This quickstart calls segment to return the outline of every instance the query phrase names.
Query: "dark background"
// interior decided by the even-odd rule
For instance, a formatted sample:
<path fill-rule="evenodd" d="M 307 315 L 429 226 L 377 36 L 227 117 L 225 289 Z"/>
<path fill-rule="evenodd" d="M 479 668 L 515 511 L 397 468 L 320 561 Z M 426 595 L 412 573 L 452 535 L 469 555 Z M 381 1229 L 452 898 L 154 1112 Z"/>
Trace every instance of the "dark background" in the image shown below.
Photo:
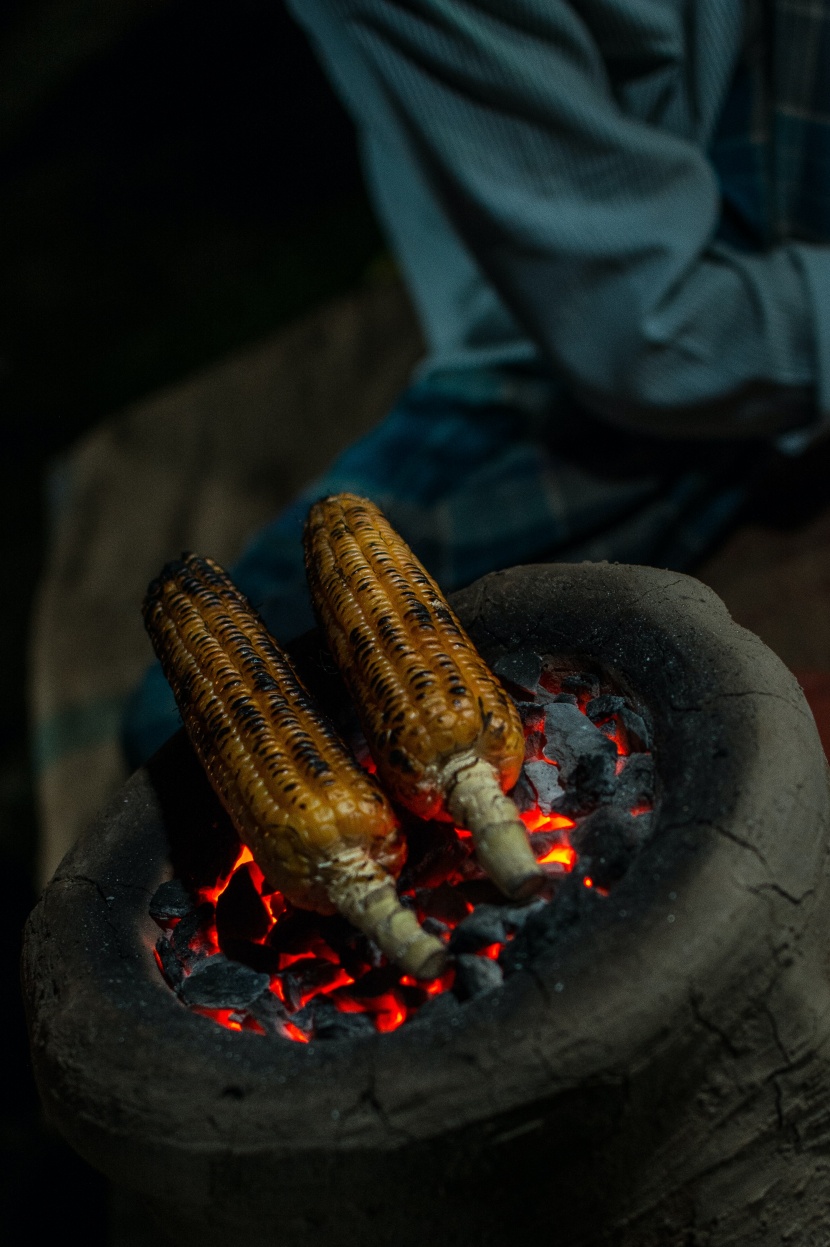
<path fill-rule="evenodd" d="M 32 880 L 36 827 L 25 727 L 25 655 L 29 613 L 44 551 L 43 477 L 47 465 L 95 422 L 121 406 L 259 336 L 359 282 L 383 248 L 361 185 L 353 135 L 302 34 L 276 0 L 8 0 L 0 10 L 0 401 L 3 443 L 0 458 L 0 552 L 5 590 L 0 618 L 0 867 L 5 885 L 0 952 L 3 998 L 10 1001 L 5 1087 L 0 1106 L 0 1235 L 7 1247 L 36 1244 L 74 1230 L 91 1247 L 109 1239 L 106 1185 L 43 1126 L 29 1070 L 17 979 L 20 930 L 34 899 Z"/>

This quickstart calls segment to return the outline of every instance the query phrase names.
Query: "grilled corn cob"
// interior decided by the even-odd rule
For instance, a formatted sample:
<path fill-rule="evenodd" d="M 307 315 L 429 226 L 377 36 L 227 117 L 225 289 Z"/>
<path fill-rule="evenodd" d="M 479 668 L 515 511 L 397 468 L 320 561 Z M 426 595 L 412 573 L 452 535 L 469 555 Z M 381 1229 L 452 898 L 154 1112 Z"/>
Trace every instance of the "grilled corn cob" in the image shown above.
<path fill-rule="evenodd" d="M 497 886 L 510 897 L 522 900 L 537 892 L 544 879 L 512 800 L 506 794 L 520 776 L 525 742 L 517 710 L 498 681 L 493 677 L 431 577 L 374 504 L 347 492 L 324 499 L 312 506 L 305 529 L 306 568 L 318 618 L 354 700 L 383 785 L 393 798 L 423 818 L 448 818 L 472 833 L 478 859 Z"/>
<path fill-rule="evenodd" d="M 167 566 L 149 588 L 143 609 L 146 626 L 167 678 L 174 691 L 188 734 L 217 794 L 272 888 L 281 890 L 294 905 L 328 914 L 337 910 L 372 938 L 391 959 L 414 977 L 435 977 L 445 963 L 444 945 L 421 929 L 413 913 L 400 905 L 393 879 L 402 867 L 406 852 L 392 809 L 376 781 L 358 766 L 332 727 L 319 713 L 288 659 L 218 564 L 192 554 Z"/>

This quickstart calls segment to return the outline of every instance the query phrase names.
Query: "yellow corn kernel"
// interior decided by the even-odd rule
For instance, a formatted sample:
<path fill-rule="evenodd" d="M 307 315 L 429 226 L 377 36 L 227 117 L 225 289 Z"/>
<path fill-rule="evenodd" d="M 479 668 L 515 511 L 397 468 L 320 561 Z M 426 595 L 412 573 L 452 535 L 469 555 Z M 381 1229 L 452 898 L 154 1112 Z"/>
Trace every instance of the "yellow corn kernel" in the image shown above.
<path fill-rule="evenodd" d="M 513 803 L 505 794 L 519 778 L 524 754 L 524 737 L 518 712 L 503 687 L 487 667 L 433 579 L 372 502 L 347 492 L 324 499 L 312 506 L 305 529 L 306 568 L 317 616 L 354 701 L 383 785 L 394 799 L 423 818 L 446 817 L 471 831 L 481 864 L 503 892 L 519 900 L 534 894 L 544 881 Z"/>
<path fill-rule="evenodd" d="M 392 810 L 377 782 L 361 769 L 302 684 L 289 659 L 221 568 L 211 560 L 191 554 L 167 565 L 148 590 L 143 609 L 146 627 L 177 701 L 188 734 L 216 792 L 269 883 L 296 905 L 328 914 L 337 910 L 372 937 L 393 960 L 416 977 L 434 977 L 445 963 L 444 945 L 421 930 L 414 915 L 400 904 L 393 882 L 405 861 L 405 848 Z"/>

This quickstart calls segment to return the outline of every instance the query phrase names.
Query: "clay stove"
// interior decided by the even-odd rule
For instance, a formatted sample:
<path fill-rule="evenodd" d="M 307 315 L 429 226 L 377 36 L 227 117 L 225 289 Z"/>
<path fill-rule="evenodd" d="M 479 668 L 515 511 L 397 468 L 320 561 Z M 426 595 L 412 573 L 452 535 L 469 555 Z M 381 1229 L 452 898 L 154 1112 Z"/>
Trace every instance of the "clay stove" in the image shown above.
<path fill-rule="evenodd" d="M 178 1242 L 208 1244 L 244 1237 L 263 1243 L 353 1244 L 370 1242 L 613 1244 L 618 1247 L 828 1243 L 825 1151 L 828 1137 L 827 991 L 824 923 L 829 812 L 825 761 L 809 711 L 793 678 L 756 638 L 733 625 L 716 597 L 690 578 L 648 569 L 589 565 L 516 569 L 486 578 L 455 597 L 454 605 L 488 661 L 509 671 L 510 654 L 539 652 L 564 671 L 586 672 L 653 721 L 657 796 L 654 826 L 621 870 L 597 888 L 575 854 L 547 906 L 518 924 L 497 955 L 512 972 L 482 985 L 473 961 L 494 953 L 492 945 L 467 948 L 473 985 L 426 1002 L 395 987 L 398 1012 L 360 1027 L 315 1027 L 302 998 L 291 1002 L 297 1035 L 285 1034 L 283 1013 L 248 1024 L 246 1010 L 189 1009 L 158 946 L 177 918 L 159 909 L 159 885 L 172 877 L 222 878 L 221 836 L 197 838 L 217 815 L 211 796 L 178 740 L 133 778 L 61 868 L 29 921 L 24 966 L 35 1062 L 46 1109 L 78 1150 L 112 1177 L 141 1191 L 158 1214 L 160 1229 Z"/>

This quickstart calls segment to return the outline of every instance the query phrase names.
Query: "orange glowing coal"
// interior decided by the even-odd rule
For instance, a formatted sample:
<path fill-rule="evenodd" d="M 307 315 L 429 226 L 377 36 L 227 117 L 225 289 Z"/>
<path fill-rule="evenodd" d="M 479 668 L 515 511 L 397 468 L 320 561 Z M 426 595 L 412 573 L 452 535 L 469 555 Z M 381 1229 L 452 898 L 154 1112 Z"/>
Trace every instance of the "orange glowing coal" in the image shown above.
<path fill-rule="evenodd" d="M 452 964 L 441 977 L 426 983 L 395 971 L 363 937 L 355 938 L 345 951 L 331 927 L 332 921 L 293 908 L 280 892 L 270 890 L 248 847 L 241 845 L 230 872 L 210 885 L 196 888 L 196 901 L 212 914 L 189 947 L 201 956 L 224 952 L 232 961 L 240 957 L 221 926 L 223 899 L 233 883 L 235 892 L 244 892 L 257 912 L 255 933 L 247 932 L 247 947 L 254 952 L 251 968 L 268 968 L 270 991 L 282 1007 L 281 1031 L 286 1039 L 307 1044 L 312 1036 L 301 1014 L 314 999 L 325 998 L 327 1008 L 342 1014 L 364 1014 L 378 1033 L 391 1033 L 415 1014 L 426 1001 L 453 988 L 456 972 Z M 426 872 L 401 876 L 400 897 L 415 911 L 420 922 L 432 920 L 434 931 L 448 943 L 455 927 L 474 910 L 489 884 L 475 865 L 471 837 L 466 829 L 426 824 L 432 836 Z M 543 811 L 537 805 L 521 814 L 538 860 L 552 879 L 571 873 L 579 861 L 569 835 L 578 825 L 573 817 Z M 198 1012 L 230 1030 L 267 1034 L 263 1026 L 243 1010 L 197 1008 Z M 490 942 L 474 955 L 497 962 L 513 935 L 507 934 L 503 942 Z M 586 875 L 583 885 L 603 896 L 608 894 Z M 624 740 L 615 738 L 620 764 L 626 752 Z M 644 814 L 652 806 L 640 806 L 630 812 Z M 156 959 L 163 974 L 165 968 L 157 950 Z M 168 934 L 178 920 L 166 922 Z M 190 973 L 185 959 L 181 972 Z"/>

